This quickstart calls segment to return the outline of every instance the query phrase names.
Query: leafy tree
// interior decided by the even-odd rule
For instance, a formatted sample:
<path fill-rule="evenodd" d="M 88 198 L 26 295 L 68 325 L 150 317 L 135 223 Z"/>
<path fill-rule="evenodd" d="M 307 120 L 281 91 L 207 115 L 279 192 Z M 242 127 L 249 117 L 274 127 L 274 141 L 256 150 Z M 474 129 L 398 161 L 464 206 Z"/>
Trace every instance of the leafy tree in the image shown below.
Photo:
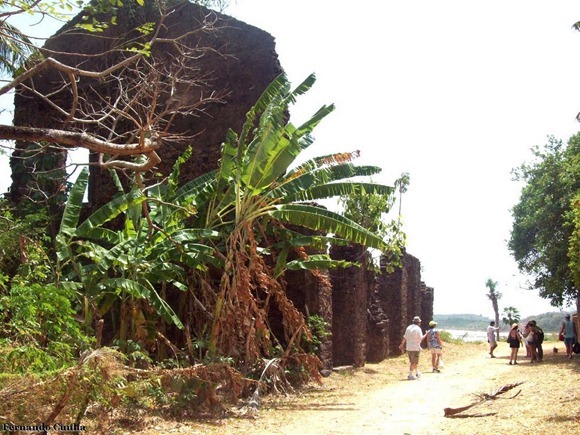
<path fill-rule="evenodd" d="M 538 290 L 541 297 L 549 299 L 555 307 L 575 302 L 580 309 L 579 288 L 573 279 L 578 272 L 575 229 L 575 215 L 574 200 L 580 190 L 580 135 L 571 136 L 567 146 L 551 137 L 543 148 L 537 147 L 531 149 L 536 160 L 522 165 L 513 171 L 516 180 L 524 182 L 519 201 L 512 209 L 513 225 L 508 246 L 517 263 L 520 270 L 532 277 L 531 288 Z"/>
<path fill-rule="evenodd" d="M 510 327 L 514 323 L 519 323 L 521 318 L 520 314 L 518 309 L 512 306 L 504 308 L 503 313 L 502 322 Z"/>
<path fill-rule="evenodd" d="M 570 237 L 569 248 L 570 267 L 574 284 L 578 288 L 580 289 L 580 193 L 571 201 L 571 209 L 572 233 Z"/>
<path fill-rule="evenodd" d="M 499 325 L 499 310 L 498 301 L 502 298 L 502 294 L 496 290 L 498 283 L 494 281 L 490 278 L 488 278 L 485 284 L 489 291 L 486 295 L 491 301 L 494 313 L 496 325 Z M 499 338 L 499 330 L 497 333 L 498 340 Z"/>
<path fill-rule="evenodd" d="M 389 259 L 386 265 L 390 272 L 395 267 L 400 265 L 400 261 L 402 257 L 402 251 L 405 245 L 406 236 L 402 230 L 402 224 L 400 218 L 389 222 L 385 221 L 385 216 L 391 209 L 395 200 L 394 191 L 387 195 L 368 193 L 365 191 L 354 193 L 340 198 L 339 201 L 344 207 L 344 215 L 353 221 L 358 223 L 363 227 L 379 236 L 389 245 L 389 249 L 382 253 Z"/>
<path fill-rule="evenodd" d="M 156 334 L 149 335 L 156 328 L 148 328 L 147 319 L 152 310 L 167 322 L 182 329 L 182 323 L 174 311 L 158 292 L 159 287 L 165 288 L 168 283 L 178 288 L 187 288 L 186 266 L 192 269 L 200 267 L 204 261 L 211 261 L 212 248 L 196 243 L 201 238 L 215 237 L 215 232 L 185 228 L 183 208 L 180 214 L 167 212 L 167 207 L 155 207 L 158 196 L 151 197 L 151 210 L 142 207 L 147 198 L 138 188 L 113 199 L 83 221 L 79 222 L 83 196 L 88 182 L 88 171 L 86 167 L 81 173 L 71 191 L 63 216 L 60 231 L 56 238 L 59 271 L 62 276 L 59 285 L 66 288 L 82 289 L 86 301 L 85 317 L 89 323 L 93 318 L 101 319 L 108 311 L 115 311 L 113 318 L 119 319 L 115 334 L 123 347 L 129 340 L 144 343 L 156 339 Z M 106 224 L 120 216 L 125 217 L 123 228 L 119 230 L 108 229 Z"/>
<path fill-rule="evenodd" d="M 395 187 L 398 189 L 399 193 L 399 215 L 401 215 L 402 211 L 402 196 L 404 192 L 405 194 L 407 190 L 410 183 L 410 174 L 406 172 L 405 172 L 401 174 L 401 176 L 395 182 Z"/>

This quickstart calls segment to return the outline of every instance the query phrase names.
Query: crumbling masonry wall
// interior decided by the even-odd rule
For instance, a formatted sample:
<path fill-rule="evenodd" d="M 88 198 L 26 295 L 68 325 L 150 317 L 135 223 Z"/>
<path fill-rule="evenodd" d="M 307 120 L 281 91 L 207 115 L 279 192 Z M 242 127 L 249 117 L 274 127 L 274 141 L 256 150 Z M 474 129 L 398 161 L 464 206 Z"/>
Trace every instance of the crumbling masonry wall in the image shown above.
<path fill-rule="evenodd" d="M 193 146 L 192 158 L 182 166 L 180 177 L 182 183 L 215 169 L 220 155 L 220 148 L 229 128 L 239 132 L 245 120 L 246 114 L 264 90 L 282 71 L 275 48 L 274 38 L 265 31 L 230 17 L 191 3 L 185 3 L 166 19 L 162 37 L 170 39 L 198 30 L 184 41 L 190 48 L 195 47 L 199 54 L 193 61 L 203 77 L 195 90 L 196 95 L 184 95 L 179 98 L 195 99 L 216 91 L 224 95 L 223 103 L 211 103 L 194 115 L 177 117 L 172 128 L 172 138 L 180 134 L 183 140 L 166 140 L 158 153 L 162 160 L 155 172 L 167 177 L 176 161 L 189 144 Z M 144 15 L 138 24 L 134 18 L 118 21 L 120 25 L 112 26 L 99 34 L 65 33 L 79 22 L 80 14 L 48 40 L 44 47 L 54 51 L 52 56 L 65 63 L 87 70 L 99 71 L 110 65 L 111 59 L 97 55 L 91 60 L 81 56 L 60 55 L 59 53 L 75 53 L 94 54 L 103 52 L 107 45 L 128 37 L 135 26 L 156 19 L 147 15 L 155 9 L 140 8 Z M 64 116 L 44 101 L 30 93 L 16 93 L 14 125 L 54 128 L 62 128 Z M 20 159 L 28 143 L 18 142 L 11 161 L 12 175 L 11 198 L 16 204 L 27 197 L 30 173 L 36 168 L 34 162 Z M 109 201 L 118 192 L 108 171 L 93 165 L 90 169 L 89 200 L 92 210 Z M 47 94 L 59 87 L 60 75 L 54 70 L 47 69 L 33 79 L 35 88 L 40 93 Z M 96 80 L 85 84 L 94 87 L 104 96 L 109 95 L 107 82 Z M 54 165 L 64 167 L 67 151 L 55 152 Z M 64 179 L 54 183 L 54 190 L 62 189 Z M 170 47 L 161 46 L 160 51 L 169 55 Z M 98 155 L 90 155 L 91 162 L 97 162 Z M 61 101 L 64 107 L 71 107 L 70 102 Z M 45 192 L 50 198 L 55 192 Z"/>
<path fill-rule="evenodd" d="M 421 261 L 405 252 L 401 266 L 390 273 L 386 272 L 385 259 L 382 260 L 381 273 L 377 275 L 364 268 L 353 267 L 345 269 L 336 269 L 331 271 L 333 319 L 333 366 L 350 365 L 360 367 L 366 362 L 380 362 L 388 356 L 399 353 L 398 346 L 406 328 L 412 321 L 413 317 L 418 315 L 425 320 L 423 330 L 433 314 L 434 289 L 425 285 L 421 280 Z M 331 258 L 359 262 L 365 258 L 365 251 L 360 247 L 332 247 Z"/>
<path fill-rule="evenodd" d="M 332 325 L 333 347 L 333 366 L 350 365 L 357 367 L 364 366 L 366 360 L 367 332 L 367 295 L 374 280 L 370 279 L 364 268 L 356 267 L 338 268 L 330 270 L 330 277 L 332 285 L 332 308 L 333 314 Z M 330 252 L 331 258 L 355 262 L 363 262 L 368 254 L 361 245 L 353 246 L 333 246 Z"/>

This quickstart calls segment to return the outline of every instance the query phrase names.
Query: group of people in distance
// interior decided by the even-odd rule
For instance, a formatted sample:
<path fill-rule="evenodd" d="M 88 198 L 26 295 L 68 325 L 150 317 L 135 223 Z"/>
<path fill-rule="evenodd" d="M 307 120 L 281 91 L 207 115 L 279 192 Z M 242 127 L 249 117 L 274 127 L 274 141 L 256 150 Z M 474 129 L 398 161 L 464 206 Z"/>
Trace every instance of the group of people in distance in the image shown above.
<path fill-rule="evenodd" d="M 525 326 L 523 333 L 519 331 L 519 323 L 513 323 L 507 337 L 507 341 L 510 346 L 510 359 L 508 364 L 518 364 L 517 359 L 519 349 L 525 339 L 527 354 L 531 359 L 530 363 L 543 361 L 543 350 L 542 345 L 544 337 L 544 333 L 535 320 L 531 320 Z M 489 354 L 491 358 L 495 358 L 494 351 L 498 345 L 496 337 L 500 328 L 492 321 L 487 328 L 487 337 L 490 348 Z"/>
<path fill-rule="evenodd" d="M 526 350 L 526 356 L 530 358 L 530 363 L 537 363 L 543 361 L 543 349 L 542 345 L 544 338 L 544 331 L 537 324 L 536 320 L 530 320 L 525 326 L 523 332 L 519 331 L 519 323 L 513 323 L 507 337 L 507 341 L 510 346 L 510 359 L 508 364 L 513 365 L 518 364 L 517 359 L 519 348 L 525 344 Z M 560 330 L 560 335 L 563 336 L 567 357 L 571 359 L 573 354 L 572 349 L 577 337 L 576 327 L 569 314 L 566 314 Z M 490 344 L 490 356 L 494 359 L 493 351 L 497 346 L 497 342 L 495 339 L 495 332 L 500 329 L 495 326 L 495 322 L 491 322 L 488 328 L 488 340 Z"/>
<path fill-rule="evenodd" d="M 419 378 L 421 374 L 418 369 L 419 357 L 421 350 L 421 343 L 426 339 L 427 346 L 431 353 L 433 372 L 438 374 L 442 365 L 442 341 L 435 321 L 429 321 L 429 329 L 424 334 L 421 329 L 421 319 L 416 315 L 411 324 L 407 327 L 399 348 L 401 351 L 406 350 L 410 362 L 408 380 L 414 380 Z M 507 341 L 510 347 L 510 354 L 509 365 L 518 364 L 517 360 L 519 349 L 525 342 L 527 356 L 531 358 L 529 363 L 540 363 L 543 359 L 543 348 L 544 332 L 535 320 L 530 320 L 525 326 L 523 331 L 519 331 L 519 323 L 513 323 L 508 334 Z M 572 348 L 576 342 L 577 332 L 574 322 L 570 319 L 570 315 L 566 313 L 560 332 L 565 344 L 567 357 L 572 359 Z M 497 334 L 500 329 L 493 320 L 487 328 L 487 337 L 489 344 L 489 354 L 491 358 L 496 358 L 493 351 L 498 347 Z"/>

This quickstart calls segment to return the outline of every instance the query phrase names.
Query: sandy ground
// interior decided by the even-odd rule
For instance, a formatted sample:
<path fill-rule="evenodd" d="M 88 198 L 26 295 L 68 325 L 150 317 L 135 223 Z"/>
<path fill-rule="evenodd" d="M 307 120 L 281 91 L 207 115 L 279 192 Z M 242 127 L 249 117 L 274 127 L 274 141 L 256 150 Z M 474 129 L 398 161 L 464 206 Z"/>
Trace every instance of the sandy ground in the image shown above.
<path fill-rule="evenodd" d="M 407 381 L 407 361 L 405 356 L 391 358 L 378 364 L 368 364 L 360 369 L 336 373 L 325 379 L 322 385 L 313 387 L 302 393 L 285 396 L 269 396 L 263 399 L 258 413 L 254 418 L 233 417 L 202 422 L 171 422 L 163 420 L 152 420 L 145 431 L 127 432 L 120 430 L 115 433 L 170 434 L 325 434 L 487 434 L 491 433 L 544 434 L 552 433 L 580 434 L 580 354 L 570 360 L 565 357 L 563 345 L 559 343 L 545 343 L 544 363 L 532 365 L 521 350 L 518 366 L 507 365 L 509 350 L 505 342 L 496 351 L 497 358 L 491 359 L 487 352 L 487 344 L 472 344 L 446 345 L 444 351 L 445 367 L 441 373 L 432 373 L 429 354 L 425 350 L 421 355 L 420 368 L 423 373 L 419 380 Z M 444 407 L 457 408 L 481 401 L 479 394 L 492 393 L 503 386 L 519 382 L 523 384 L 500 395 L 494 400 L 487 400 L 453 418 L 444 417 Z M 556 355 L 552 352 L 555 345 L 559 351 Z"/>

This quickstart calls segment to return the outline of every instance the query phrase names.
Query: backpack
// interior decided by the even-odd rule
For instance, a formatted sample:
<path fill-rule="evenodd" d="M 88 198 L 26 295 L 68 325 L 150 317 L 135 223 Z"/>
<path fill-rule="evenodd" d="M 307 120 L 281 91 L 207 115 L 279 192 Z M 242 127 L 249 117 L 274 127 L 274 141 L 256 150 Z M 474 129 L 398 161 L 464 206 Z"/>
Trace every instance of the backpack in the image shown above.
<path fill-rule="evenodd" d="M 539 327 L 537 327 L 537 338 L 536 342 L 539 344 L 542 344 L 544 340 L 544 331 Z"/>

